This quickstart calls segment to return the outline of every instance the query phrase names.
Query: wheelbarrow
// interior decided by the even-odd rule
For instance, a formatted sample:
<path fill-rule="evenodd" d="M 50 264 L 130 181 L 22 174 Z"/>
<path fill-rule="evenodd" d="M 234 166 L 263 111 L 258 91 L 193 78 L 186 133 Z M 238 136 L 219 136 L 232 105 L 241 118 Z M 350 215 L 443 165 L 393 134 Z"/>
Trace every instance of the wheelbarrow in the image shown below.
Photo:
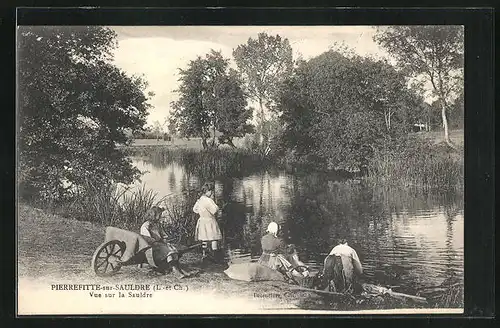
<path fill-rule="evenodd" d="M 97 276 L 105 277 L 114 275 L 124 266 L 148 264 L 153 267 L 158 267 L 153 254 L 153 245 L 155 241 L 151 238 L 134 232 L 113 227 L 107 227 L 105 240 L 95 251 L 92 257 L 91 266 Z M 201 242 L 190 246 L 176 245 L 175 244 L 179 258 L 184 254 L 197 248 L 201 247 Z"/>

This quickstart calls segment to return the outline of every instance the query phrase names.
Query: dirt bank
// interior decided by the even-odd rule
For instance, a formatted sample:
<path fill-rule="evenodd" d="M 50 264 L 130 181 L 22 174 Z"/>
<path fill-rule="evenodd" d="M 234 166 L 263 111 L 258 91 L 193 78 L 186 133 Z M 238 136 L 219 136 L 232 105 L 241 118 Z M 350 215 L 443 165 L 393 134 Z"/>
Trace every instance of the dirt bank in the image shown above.
<path fill-rule="evenodd" d="M 288 285 L 280 282 L 269 282 L 249 283 L 231 280 L 222 272 L 224 268 L 218 267 L 202 268 L 200 274 L 194 278 L 180 280 L 170 275 L 160 276 L 154 274 L 148 269 L 135 266 L 124 267 L 115 276 L 104 278 L 96 277 L 90 266 L 91 258 L 94 251 L 104 241 L 104 228 L 90 223 L 63 218 L 29 206 L 20 204 L 18 215 L 18 272 L 20 297 L 31 306 L 44 307 L 48 312 L 54 302 L 42 303 L 37 299 L 34 305 L 33 297 L 28 297 L 28 292 L 45 293 L 43 297 L 47 301 L 47 293 L 54 293 L 52 285 L 59 284 L 99 284 L 103 286 L 114 286 L 118 284 L 144 284 L 165 286 L 170 292 L 171 299 L 164 301 L 164 297 L 170 298 L 168 293 L 163 293 L 161 304 L 155 303 L 155 309 L 147 308 L 148 313 L 171 313 L 228 312 L 235 313 L 240 308 L 243 314 L 249 311 L 281 309 L 297 309 L 301 298 L 319 298 L 307 292 L 295 292 L 287 295 Z M 182 261 L 187 267 L 200 269 L 200 259 L 199 254 L 184 254 Z M 63 291 L 58 296 L 76 294 L 90 298 L 89 293 L 82 291 L 75 292 Z M 181 286 L 186 291 L 182 295 L 173 291 L 174 286 Z M 121 312 L 120 307 L 105 303 L 111 310 Z M 68 302 L 56 307 L 54 311 L 61 311 Z M 135 311 L 128 305 L 124 312 Z M 83 306 L 89 310 L 89 306 Z M 140 312 L 140 308 L 134 307 Z M 227 306 L 232 304 L 233 308 Z"/>

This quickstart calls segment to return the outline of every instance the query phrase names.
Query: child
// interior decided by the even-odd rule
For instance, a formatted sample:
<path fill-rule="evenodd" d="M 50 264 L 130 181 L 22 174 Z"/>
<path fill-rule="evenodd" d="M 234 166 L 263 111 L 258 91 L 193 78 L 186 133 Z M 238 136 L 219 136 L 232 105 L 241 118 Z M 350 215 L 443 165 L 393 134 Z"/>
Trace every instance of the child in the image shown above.
<path fill-rule="evenodd" d="M 211 245 L 212 257 L 216 259 L 220 258 L 219 244 L 222 239 L 222 234 L 216 219 L 216 215 L 219 209 L 218 205 L 213 201 L 214 193 L 214 185 L 210 183 L 205 183 L 201 190 L 201 195 L 193 207 L 193 212 L 200 215 L 195 229 L 195 239 L 202 242 L 203 259 L 207 259 L 209 250 L 208 246 Z"/>

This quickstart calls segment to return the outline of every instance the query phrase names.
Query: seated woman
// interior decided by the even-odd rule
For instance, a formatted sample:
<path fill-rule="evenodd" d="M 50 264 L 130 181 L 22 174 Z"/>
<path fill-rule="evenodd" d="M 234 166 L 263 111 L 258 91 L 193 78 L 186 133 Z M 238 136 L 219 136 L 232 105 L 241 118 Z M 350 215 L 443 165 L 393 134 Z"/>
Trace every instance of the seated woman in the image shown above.
<path fill-rule="evenodd" d="M 272 222 L 268 225 L 267 234 L 262 237 L 261 244 L 263 252 L 257 263 L 278 271 L 284 275 L 289 282 L 296 282 L 293 276 L 299 276 L 301 275 L 294 267 L 286 257 L 287 256 L 286 245 L 282 238 L 278 237 L 278 233 L 279 227 L 277 223 Z M 293 251 L 291 257 L 293 261 Z M 296 257 L 298 261 L 298 256 L 296 256 Z"/>
<path fill-rule="evenodd" d="M 272 222 L 268 228 L 268 233 L 261 239 L 263 252 L 258 262 L 250 262 L 230 264 L 229 268 L 223 272 L 232 279 L 251 282 L 260 281 L 286 281 L 298 284 L 297 280 L 306 276 L 296 269 L 305 265 L 299 259 L 293 244 L 287 247 L 282 239 L 277 237 L 278 227 L 276 223 Z"/>
<path fill-rule="evenodd" d="M 157 272 L 164 273 L 172 271 L 180 278 L 190 277 L 190 273 L 186 273 L 181 269 L 179 261 L 179 253 L 176 246 L 166 241 L 166 234 L 160 224 L 160 217 L 164 209 L 154 205 L 147 213 L 147 220 L 142 225 L 140 229 L 140 234 L 145 237 L 146 237 L 147 241 L 151 243 L 153 248 L 153 258 L 158 267 Z"/>

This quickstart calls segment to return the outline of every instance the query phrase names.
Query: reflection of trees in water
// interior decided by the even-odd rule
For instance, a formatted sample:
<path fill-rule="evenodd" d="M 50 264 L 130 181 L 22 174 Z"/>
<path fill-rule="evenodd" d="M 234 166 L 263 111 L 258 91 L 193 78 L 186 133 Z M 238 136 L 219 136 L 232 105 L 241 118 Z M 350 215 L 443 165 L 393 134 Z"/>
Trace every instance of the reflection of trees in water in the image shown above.
<path fill-rule="evenodd" d="M 248 210 L 246 206 L 246 195 L 244 190 L 243 193 L 243 203 L 237 202 L 233 199 L 235 187 L 235 182 L 233 178 L 224 178 L 220 180 L 222 187 L 221 199 L 220 204 L 225 203 L 227 204 L 225 208 L 222 212 L 221 228 L 226 242 L 232 246 L 232 248 L 242 248 L 244 239 L 244 227 Z"/>
<path fill-rule="evenodd" d="M 325 254 L 330 251 L 336 237 L 346 236 L 365 264 L 367 273 L 373 275 L 381 282 L 385 279 L 389 282 L 393 271 L 405 275 L 410 267 L 413 273 L 422 274 L 441 270 L 440 275 L 451 276 L 457 269 L 457 260 L 455 254 L 461 257 L 460 250 L 454 250 L 453 241 L 455 237 L 454 225 L 457 215 L 463 212 L 463 194 L 459 192 L 438 192 L 413 188 L 401 188 L 385 187 L 352 181 L 333 181 L 323 174 L 311 174 L 287 176 L 285 180 L 283 175 L 276 176 L 263 172 L 243 178 L 228 174 L 231 178 L 217 178 L 222 187 L 220 198 L 229 203 L 223 214 L 225 235 L 229 244 L 236 248 L 250 248 L 253 254 L 260 253 L 260 239 L 268 222 L 275 219 L 278 212 L 282 206 L 285 221 L 283 227 L 288 241 L 297 244 L 302 254 L 313 254 L 316 258 L 304 259 L 322 262 Z M 413 222 L 413 228 L 419 229 L 418 223 L 412 220 L 423 215 L 434 217 L 437 212 L 446 212 L 446 218 L 446 244 L 441 246 L 446 255 L 438 258 L 428 253 L 417 244 L 418 238 L 409 233 L 407 238 L 398 234 L 397 227 L 411 226 Z M 189 190 L 190 181 L 196 180 L 196 187 L 208 179 L 205 173 L 182 166 L 184 172 L 180 181 L 183 191 Z M 404 255 L 415 261 L 434 261 L 431 266 L 420 268 L 418 263 L 402 263 Z M 284 180 L 286 187 L 284 193 L 273 190 Z M 207 164 L 207 168 L 215 170 L 220 169 Z M 425 247 L 433 247 L 427 240 Z M 170 175 L 169 182 L 174 179 Z M 196 165 L 194 160 L 190 165 Z"/>
<path fill-rule="evenodd" d="M 461 192 L 453 190 L 447 191 L 439 191 L 427 190 L 420 188 L 402 188 L 387 186 L 374 186 L 372 187 L 376 194 L 378 199 L 384 204 L 388 213 L 393 213 L 399 216 L 403 212 L 410 214 L 417 214 L 426 211 L 434 210 L 448 204 L 453 204 L 458 209 L 463 208 L 463 195 Z"/>
<path fill-rule="evenodd" d="M 290 231 L 291 240 L 301 245 L 308 251 L 318 254 L 328 252 L 333 245 L 336 237 L 344 236 L 357 251 L 361 258 L 367 265 L 367 273 L 380 281 L 394 282 L 401 277 L 408 277 L 416 264 L 410 261 L 419 257 L 422 251 L 411 236 L 395 236 L 393 220 L 400 218 L 405 226 L 404 222 L 422 211 L 433 213 L 445 204 L 453 204 L 454 214 L 460 211 L 461 203 L 457 194 L 448 194 L 445 198 L 443 194 L 426 192 L 415 190 L 402 190 L 379 187 L 352 181 L 334 182 L 323 178 L 319 175 L 305 177 L 295 177 L 291 179 L 288 190 L 291 203 L 287 224 Z M 457 268 L 452 260 L 453 250 L 451 245 L 447 252 L 450 257 L 449 268 Z"/>
<path fill-rule="evenodd" d="M 168 181 L 170 189 L 171 190 L 173 191 L 177 189 L 176 186 L 176 173 L 172 170 L 169 175 Z"/>
<path fill-rule="evenodd" d="M 264 197 L 264 175 L 266 174 L 261 174 L 260 180 L 260 184 L 259 189 L 260 190 L 259 197 L 259 204 L 257 216 L 261 217 L 265 215 L 264 202 L 263 203 Z"/>
<path fill-rule="evenodd" d="M 298 244 L 306 253 L 318 254 L 328 252 L 333 244 L 329 231 L 331 226 L 336 224 L 338 213 L 342 209 L 336 208 L 329 208 L 327 202 L 329 198 L 326 192 L 328 185 L 328 181 L 322 176 L 318 174 L 313 174 L 301 177 L 291 177 L 291 182 L 287 191 L 290 202 L 285 228 L 288 233 L 288 239 L 292 242 Z"/>
<path fill-rule="evenodd" d="M 245 186 L 242 180 L 234 179 L 232 181 L 232 196 L 237 195 L 238 199 L 230 203 L 229 207 L 226 212 L 226 215 L 230 216 L 227 220 L 226 233 L 228 242 L 232 248 L 239 248 L 257 254 L 260 252 L 261 222 L 261 218 L 255 214 L 257 210 L 252 201 L 254 198 L 254 191 L 251 185 Z"/>
<path fill-rule="evenodd" d="M 459 256 L 456 249 L 454 248 L 453 241 L 455 234 L 453 227 L 457 217 L 461 210 L 455 203 L 451 202 L 445 205 L 446 224 L 447 228 L 446 233 L 446 267 L 445 276 L 447 280 L 453 280 L 451 281 L 459 280 L 463 281 L 463 276 L 458 277 L 456 270 L 456 261 L 455 257 Z"/>
<path fill-rule="evenodd" d="M 268 204 L 268 208 L 272 210 L 274 208 L 273 195 L 273 191 L 271 185 L 271 179 L 269 173 L 266 173 L 267 183 Z"/>

